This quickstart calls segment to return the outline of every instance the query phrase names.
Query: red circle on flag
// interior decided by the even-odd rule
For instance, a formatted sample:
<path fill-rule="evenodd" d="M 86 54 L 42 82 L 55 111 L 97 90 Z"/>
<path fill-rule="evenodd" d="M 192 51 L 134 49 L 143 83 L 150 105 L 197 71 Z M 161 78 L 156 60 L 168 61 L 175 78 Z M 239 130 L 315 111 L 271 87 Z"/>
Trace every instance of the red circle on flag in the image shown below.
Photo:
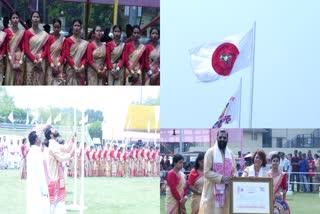
<path fill-rule="evenodd" d="M 230 74 L 237 57 L 240 53 L 238 49 L 234 44 L 230 43 L 223 43 L 217 47 L 212 55 L 212 66 L 215 72 L 223 76 L 227 76 Z"/>

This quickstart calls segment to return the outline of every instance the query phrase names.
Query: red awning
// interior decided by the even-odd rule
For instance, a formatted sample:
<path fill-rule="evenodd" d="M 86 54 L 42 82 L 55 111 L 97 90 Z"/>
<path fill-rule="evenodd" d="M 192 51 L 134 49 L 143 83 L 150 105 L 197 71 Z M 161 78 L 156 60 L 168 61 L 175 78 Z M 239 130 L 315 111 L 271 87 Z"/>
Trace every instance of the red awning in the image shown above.
<path fill-rule="evenodd" d="M 118 0 L 118 5 L 130 6 L 134 6 L 151 7 L 160 8 L 160 0 Z M 89 0 L 90 3 L 97 4 L 114 4 L 114 0 Z M 84 3 L 88 1 L 86 0 L 59 0 L 61 1 L 76 2 L 80 2 Z"/>

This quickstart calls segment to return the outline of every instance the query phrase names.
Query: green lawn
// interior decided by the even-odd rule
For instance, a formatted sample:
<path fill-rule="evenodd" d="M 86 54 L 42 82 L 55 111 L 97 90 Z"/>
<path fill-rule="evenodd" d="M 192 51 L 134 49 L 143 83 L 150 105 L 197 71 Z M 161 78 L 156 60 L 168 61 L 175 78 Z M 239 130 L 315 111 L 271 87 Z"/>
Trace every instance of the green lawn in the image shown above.
<path fill-rule="evenodd" d="M 109 213 L 130 214 L 137 213 L 156 214 L 160 212 L 159 179 L 157 178 L 121 178 L 91 177 L 84 180 L 85 195 L 84 202 L 88 209 L 83 213 L 92 214 L 104 214 Z M 25 189 L 26 181 L 18 179 L 18 170 L 0 170 L 0 214 L 24 214 L 26 200 L 25 197 Z M 72 204 L 73 200 L 73 178 L 67 178 L 67 197 L 66 204 Z M 80 213 L 73 211 L 69 211 L 66 213 Z"/>
<path fill-rule="evenodd" d="M 320 198 L 318 193 L 296 193 L 290 196 L 287 196 L 287 204 L 288 202 L 290 208 L 291 214 L 312 214 L 319 213 L 320 207 Z M 165 213 L 165 196 L 161 196 L 160 199 L 160 213 Z M 192 212 L 191 211 L 190 204 L 191 200 L 190 199 L 187 201 L 186 208 L 188 213 Z"/>

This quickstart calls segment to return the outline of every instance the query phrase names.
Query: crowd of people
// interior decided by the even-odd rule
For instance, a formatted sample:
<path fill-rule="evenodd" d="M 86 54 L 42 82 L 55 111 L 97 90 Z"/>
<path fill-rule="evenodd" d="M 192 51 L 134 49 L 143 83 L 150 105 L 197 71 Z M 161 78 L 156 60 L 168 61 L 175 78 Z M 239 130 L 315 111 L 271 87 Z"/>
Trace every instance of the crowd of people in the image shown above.
<path fill-rule="evenodd" d="M 268 155 L 261 149 L 256 150 L 252 155 L 247 156 L 246 163 L 241 169 L 236 157 L 227 146 L 228 138 L 228 132 L 225 130 L 220 130 L 217 134 L 217 141 L 214 146 L 208 149 L 206 153 L 199 153 L 196 161 L 192 164 L 184 162 L 184 157 L 180 154 L 174 154 L 171 164 L 168 156 L 164 156 L 160 162 L 161 192 L 166 195 L 166 213 L 229 213 L 230 205 L 230 185 L 233 177 L 259 177 L 272 178 L 273 182 L 273 200 L 275 213 L 279 212 L 284 213 L 290 213 L 290 209 L 286 201 L 286 194 L 289 189 L 289 183 L 293 192 L 295 183 L 297 192 L 301 188 L 304 192 L 313 191 L 319 191 L 320 175 L 320 159 L 316 153 L 313 157 L 310 149 L 307 154 L 295 150 L 293 157 L 290 153 L 286 156 L 284 152 L 272 152 Z M 185 206 L 189 193 L 191 193 L 191 212 L 187 211 Z"/>
<path fill-rule="evenodd" d="M 159 176 L 160 169 L 159 168 L 159 153 L 160 155 L 159 147 L 152 145 L 150 146 L 138 144 L 132 146 L 131 148 L 124 145 L 112 144 L 103 144 L 100 146 L 94 148 L 93 146 L 87 147 L 86 142 L 84 145 L 84 162 L 85 176 L 106 177 L 155 177 Z M 77 178 L 81 175 L 82 152 L 78 142 L 77 147 L 77 164 L 75 164 L 75 159 L 70 160 L 67 164 L 69 166 L 68 171 L 68 175 L 73 177 L 76 165 Z"/>
<path fill-rule="evenodd" d="M 130 147 L 124 144 L 103 143 L 98 146 L 87 146 L 87 143 L 84 143 L 84 176 L 89 177 L 158 177 L 160 172 L 160 151 L 158 146 L 138 143 L 133 145 Z M 18 138 L 15 143 L 14 140 L 10 138 L 10 143 L 7 142 L 5 135 L 0 138 L 0 169 L 20 169 L 20 175 L 21 179 L 25 179 L 27 166 L 26 162 L 28 153 L 30 149 L 30 145 L 26 138 L 22 138 L 22 142 L 21 146 Z M 75 164 L 75 158 L 65 161 L 63 161 L 62 166 L 64 174 L 73 178 L 75 170 L 77 174 L 77 178 L 81 176 L 82 160 L 82 149 L 77 141 L 75 153 L 77 157 L 77 164 Z M 47 150 L 44 141 L 41 145 L 41 151 L 46 152 Z M 59 140 L 58 142 L 63 145 L 65 140 Z"/>
<path fill-rule="evenodd" d="M 0 85 L 160 85 L 160 30 L 153 26 L 150 31 L 150 40 L 146 44 L 142 43 L 140 38 L 141 30 L 139 26 L 135 26 L 127 25 L 126 36 L 122 36 L 122 30 L 120 25 L 114 25 L 111 32 L 103 32 L 102 26 L 95 26 L 90 36 L 89 41 L 84 40 L 81 36 L 82 21 L 78 19 L 73 20 L 72 25 L 71 34 L 66 38 L 60 34 L 61 28 L 61 21 L 58 19 L 53 19 L 53 33 L 47 32 L 39 27 L 40 21 L 40 13 L 36 11 L 31 14 L 31 24 L 27 30 L 19 29 L 18 25 L 20 21 L 18 12 L 12 12 L 9 18 L 12 25 L 6 24 L 0 34 Z"/>

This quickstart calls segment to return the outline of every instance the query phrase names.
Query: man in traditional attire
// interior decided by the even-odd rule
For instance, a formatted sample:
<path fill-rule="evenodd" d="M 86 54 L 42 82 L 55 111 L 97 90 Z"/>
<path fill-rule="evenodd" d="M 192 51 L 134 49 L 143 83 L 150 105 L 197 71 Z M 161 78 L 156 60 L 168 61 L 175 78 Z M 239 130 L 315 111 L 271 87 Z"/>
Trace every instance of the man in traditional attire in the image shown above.
<path fill-rule="evenodd" d="M 45 136 L 49 143 L 48 150 L 48 154 L 49 166 L 48 168 L 50 181 L 49 184 L 50 208 L 51 214 L 66 214 L 65 202 L 66 192 L 65 183 L 65 179 L 62 164 L 63 162 L 71 159 L 75 153 L 73 145 L 76 139 L 73 136 L 67 144 L 59 144 L 57 139 L 60 135 L 58 131 L 53 128 L 52 126 L 48 126 L 45 131 Z"/>
<path fill-rule="evenodd" d="M 237 174 L 235 161 L 234 156 L 227 146 L 228 138 L 228 134 L 226 130 L 219 130 L 217 134 L 217 142 L 206 153 L 204 159 L 204 185 L 201 199 L 200 206 L 199 214 L 215 213 L 216 214 L 229 214 L 230 204 L 230 186 L 232 177 Z"/>
<path fill-rule="evenodd" d="M 28 153 L 27 160 L 27 186 L 27 214 L 50 214 L 50 206 L 48 194 L 48 177 L 47 164 L 43 153 L 40 146 L 41 142 L 39 137 L 36 132 L 37 131 L 32 131 L 28 136 L 29 141 L 31 147 Z"/>

